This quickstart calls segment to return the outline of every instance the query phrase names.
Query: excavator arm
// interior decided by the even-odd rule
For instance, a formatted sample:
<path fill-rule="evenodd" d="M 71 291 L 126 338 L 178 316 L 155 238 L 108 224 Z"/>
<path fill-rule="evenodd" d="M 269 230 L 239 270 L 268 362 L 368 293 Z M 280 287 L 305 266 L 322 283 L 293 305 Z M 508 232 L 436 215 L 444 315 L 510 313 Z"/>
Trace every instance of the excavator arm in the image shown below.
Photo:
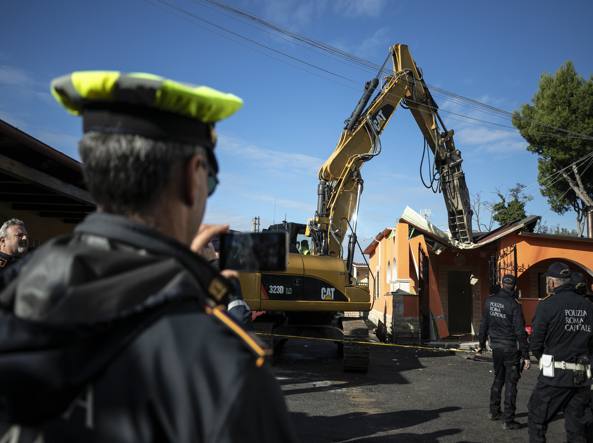
<path fill-rule="evenodd" d="M 398 44 L 390 47 L 390 57 L 393 63 L 393 72 L 385 78 L 380 91 L 370 100 L 379 84 L 378 77 L 366 83 L 365 92 L 348 120 L 335 149 L 319 170 L 318 203 L 315 217 L 309 222 L 309 233 L 313 239 L 314 254 L 342 257 L 342 243 L 349 229 L 352 233 L 348 257 L 349 266 L 352 260 L 358 208 L 363 185 L 360 169 L 364 163 L 380 153 L 381 148 L 379 137 L 399 104 L 403 101 L 404 106 L 409 108 L 434 156 L 435 166 L 439 177 L 448 213 L 449 225 L 453 237 L 462 242 L 472 242 L 470 199 L 461 165 L 462 161 L 460 152 L 456 149 L 453 140 L 453 131 L 447 131 L 438 113 L 438 109 L 406 45 Z"/>

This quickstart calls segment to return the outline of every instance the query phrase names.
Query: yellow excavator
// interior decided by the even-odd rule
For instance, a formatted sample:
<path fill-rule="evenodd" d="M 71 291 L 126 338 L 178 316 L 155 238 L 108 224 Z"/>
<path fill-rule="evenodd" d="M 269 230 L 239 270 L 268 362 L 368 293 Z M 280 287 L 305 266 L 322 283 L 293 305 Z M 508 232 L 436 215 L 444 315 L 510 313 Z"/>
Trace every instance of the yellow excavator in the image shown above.
<path fill-rule="evenodd" d="M 372 308 L 368 285 L 358 285 L 353 276 L 353 260 L 357 244 L 356 221 L 363 184 L 360 171 L 363 164 L 378 155 L 381 151 L 380 136 L 398 105 L 410 110 L 425 139 L 425 150 L 429 147 L 434 157 L 434 167 L 429 186 L 443 194 L 447 210 L 449 227 L 453 238 L 461 242 L 472 243 L 470 199 L 463 172 L 461 153 L 455 148 L 452 130 L 448 131 L 438 113 L 438 108 L 423 79 L 421 71 L 414 61 L 406 45 L 396 44 L 390 48 L 389 54 L 377 76 L 365 84 L 365 90 L 355 109 L 348 119 L 335 149 L 319 170 L 318 201 L 315 216 L 307 224 L 285 223 L 269 226 L 268 231 L 284 231 L 288 233 L 290 250 L 286 272 L 254 273 L 241 273 L 240 278 L 244 298 L 254 311 L 265 311 L 267 330 L 280 335 L 316 335 L 335 339 L 343 356 L 344 370 L 366 372 L 368 365 L 368 347 L 355 343 L 368 339 L 368 329 L 363 318 L 355 313 L 367 312 Z M 393 71 L 383 77 L 383 71 L 390 58 L 393 64 Z M 350 235 L 345 255 L 343 246 L 347 235 Z"/>

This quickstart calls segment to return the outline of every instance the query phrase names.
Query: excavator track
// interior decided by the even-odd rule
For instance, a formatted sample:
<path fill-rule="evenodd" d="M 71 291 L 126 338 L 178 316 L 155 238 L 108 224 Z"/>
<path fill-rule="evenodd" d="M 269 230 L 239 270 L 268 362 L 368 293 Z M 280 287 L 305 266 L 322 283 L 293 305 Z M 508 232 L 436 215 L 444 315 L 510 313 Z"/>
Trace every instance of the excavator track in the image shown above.
<path fill-rule="evenodd" d="M 344 337 L 343 348 L 343 368 L 345 372 L 356 372 L 367 373 L 369 365 L 369 347 L 361 343 L 369 341 L 369 330 L 363 318 L 342 318 L 342 324 Z"/>

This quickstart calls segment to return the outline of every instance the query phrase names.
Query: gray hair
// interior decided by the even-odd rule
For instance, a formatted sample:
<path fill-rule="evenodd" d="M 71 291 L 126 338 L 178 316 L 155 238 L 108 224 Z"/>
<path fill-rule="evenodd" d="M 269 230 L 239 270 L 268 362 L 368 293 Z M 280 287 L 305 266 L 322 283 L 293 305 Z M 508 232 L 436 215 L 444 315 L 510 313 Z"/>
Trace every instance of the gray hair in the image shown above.
<path fill-rule="evenodd" d="M 175 170 L 183 166 L 195 154 L 206 154 L 201 146 L 167 141 L 158 141 L 135 135 L 89 132 L 84 135 L 79 144 L 79 151 L 83 164 L 84 177 L 90 192 L 98 205 L 107 212 L 119 214 L 143 213 L 161 197 L 168 183 L 175 175 Z"/>
<path fill-rule="evenodd" d="M 25 228 L 25 224 L 22 220 L 14 218 L 13 218 L 4 222 L 0 228 L 0 238 L 5 238 L 7 235 L 7 231 L 10 226 L 18 225 L 23 227 L 24 228 Z"/>

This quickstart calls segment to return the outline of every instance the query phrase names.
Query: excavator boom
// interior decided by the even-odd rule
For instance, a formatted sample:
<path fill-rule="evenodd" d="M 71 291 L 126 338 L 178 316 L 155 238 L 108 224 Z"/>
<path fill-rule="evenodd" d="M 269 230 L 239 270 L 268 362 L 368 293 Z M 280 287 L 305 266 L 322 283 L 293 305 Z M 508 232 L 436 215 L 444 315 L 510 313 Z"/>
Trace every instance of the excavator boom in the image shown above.
<path fill-rule="evenodd" d="M 384 78 L 381 88 L 372 101 L 371 97 L 379 84 L 379 77 L 367 82 L 362 98 L 348 120 L 335 149 L 319 170 L 318 203 L 316 213 L 309 226 L 309 232 L 314 241 L 314 254 L 342 257 L 342 244 L 349 230 L 355 231 L 355 223 L 363 182 L 360 172 L 362 165 L 380 152 L 380 136 L 398 105 L 402 104 L 410 110 L 435 158 L 435 166 L 447 208 L 449 225 L 452 237 L 461 242 L 472 242 L 470 199 L 461 165 L 462 161 L 460 152 L 455 148 L 452 131 L 447 131 L 438 113 L 438 108 L 427 87 L 406 45 L 396 44 L 389 49 L 394 70 Z M 350 225 L 354 219 L 354 228 Z M 353 256 L 350 249 L 349 257 Z"/>

